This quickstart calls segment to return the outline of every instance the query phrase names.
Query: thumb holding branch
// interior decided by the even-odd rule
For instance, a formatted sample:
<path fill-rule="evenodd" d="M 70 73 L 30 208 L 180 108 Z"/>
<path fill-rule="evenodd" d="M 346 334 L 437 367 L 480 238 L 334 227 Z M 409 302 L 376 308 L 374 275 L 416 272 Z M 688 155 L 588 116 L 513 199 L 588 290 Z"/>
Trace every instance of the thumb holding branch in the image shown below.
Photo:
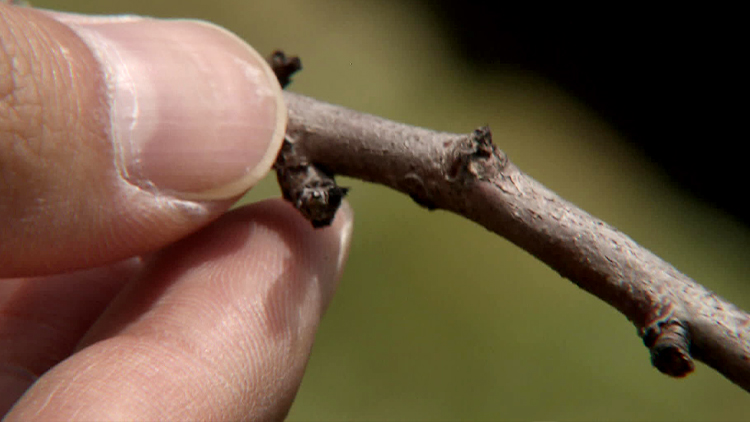
<path fill-rule="evenodd" d="M 4 343 L 0 350 L 0 408 L 10 420 L 87 419 L 272 419 L 285 415 L 299 386 L 319 320 L 331 298 L 346 258 L 352 217 L 346 205 L 329 229 L 314 231 L 291 207 L 279 200 L 255 204 L 224 214 L 231 204 L 269 171 L 283 137 L 287 112 L 275 77 L 261 56 L 235 36 L 216 26 L 195 21 L 161 21 L 132 17 L 92 17 L 44 12 L 0 4 L 0 88 L 0 198 L 0 330 Z"/>

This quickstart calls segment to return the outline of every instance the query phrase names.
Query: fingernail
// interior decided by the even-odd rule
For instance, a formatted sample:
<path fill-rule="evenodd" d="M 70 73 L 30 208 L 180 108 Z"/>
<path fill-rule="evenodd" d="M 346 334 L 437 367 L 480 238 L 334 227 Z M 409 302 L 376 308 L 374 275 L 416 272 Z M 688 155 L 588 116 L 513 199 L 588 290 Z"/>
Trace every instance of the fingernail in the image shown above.
<path fill-rule="evenodd" d="M 129 183 L 186 199 L 205 200 L 233 198 L 243 193 L 259 181 L 270 169 L 283 139 L 286 122 L 286 109 L 278 82 L 263 57 L 236 36 L 217 26 L 205 22 L 181 20 L 160 20 L 129 16 L 107 17 L 55 14 L 55 18 L 71 27 L 90 47 L 101 63 L 107 79 L 110 105 L 111 132 L 120 171 Z"/>
<path fill-rule="evenodd" d="M 333 222 L 334 227 L 339 228 L 339 252 L 336 263 L 336 278 L 340 278 L 343 273 L 344 267 L 348 258 L 348 254 L 350 247 L 353 228 L 353 223 L 354 213 L 348 201 L 344 199 L 342 202 Z"/>

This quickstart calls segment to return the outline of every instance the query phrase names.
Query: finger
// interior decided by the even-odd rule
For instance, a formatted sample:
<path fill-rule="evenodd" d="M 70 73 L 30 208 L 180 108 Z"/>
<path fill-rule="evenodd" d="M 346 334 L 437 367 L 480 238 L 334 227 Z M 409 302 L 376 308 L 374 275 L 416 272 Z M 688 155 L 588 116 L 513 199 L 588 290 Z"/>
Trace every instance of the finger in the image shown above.
<path fill-rule="evenodd" d="M 55 14 L 0 4 L 0 231 L 0 277 L 32 276 L 106 264 L 158 248 L 182 237 L 215 218 L 269 170 L 282 140 L 287 112 L 275 76 L 259 54 L 229 32 L 207 23 L 191 21 L 165 21 L 135 17 L 91 17 Z"/>
<path fill-rule="evenodd" d="M 0 414 L 5 414 L 15 401 L 42 374 L 71 354 L 83 336 L 104 310 L 125 283 L 137 275 L 142 267 L 141 259 L 132 259 L 112 266 L 42 278 L 3 280 L 0 284 Z"/>
<path fill-rule="evenodd" d="M 178 243 L 159 255 L 149 266 L 146 277 L 122 292 L 84 341 L 87 347 L 43 376 L 21 399 L 8 416 L 8 420 L 36 419 L 125 420 L 278 420 L 286 414 L 299 385 L 320 317 L 331 297 L 347 253 L 352 224 L 349 206 L 342 207 L 332 227 L 315 231 L 288 204 L 275 200 L 233 211 L 202 231 Z"/>

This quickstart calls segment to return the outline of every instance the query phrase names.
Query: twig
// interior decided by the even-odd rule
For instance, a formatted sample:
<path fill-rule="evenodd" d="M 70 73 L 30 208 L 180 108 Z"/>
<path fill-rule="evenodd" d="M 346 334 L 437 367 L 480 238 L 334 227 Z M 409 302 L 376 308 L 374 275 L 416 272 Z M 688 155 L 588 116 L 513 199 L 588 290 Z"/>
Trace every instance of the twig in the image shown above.
<path fill-rule="evenodd" d="M 336 185 L 333 175 L 315 163 L 308 161 L 305 156 L 298 153 L 294 143 L 286 136 L 274 166 L 282 193 L 284 199 L 292 203 L 312 224 L 316 228 L 324 227 L 330 225 L 334 218 L 335 214 L 348 190 Z M 289 57 L 282 51 L 278 50 L 273 52 L 267 60 L 274 72 L 282 88 L 286 87 L 291 81 L 291 76 L 303 68 L 299 57 Z"/>
<path fill-rule="evenodd" d="M 750 315 L 706 289 L 619 231 L 563 199 L 518 169 L 493 143 L 489 128 L 480 128 L 468 135 L 444 133 L 397 123 L 287 92 L 285 96 L 289 110 L 286 142 L 276 166 L 284 196 L 296 204 L 317 227 L 333 217 L 338 204 L 324 200 L 334 191 L 334 202 L 339 201 L 345 192 L 336 186 L 332 176 L 338 174 L 385 185 L 409 195 L 419 204 L 428 208 L 449 210 L 476 222 L 524 249 L 582 288 L 610 304 L 632 321 L 650 352 L 653 365 L 662 372 L 675 377 L 683 377 L 694 370 L 693 358 L 702 361 L 750 392 Z"/>

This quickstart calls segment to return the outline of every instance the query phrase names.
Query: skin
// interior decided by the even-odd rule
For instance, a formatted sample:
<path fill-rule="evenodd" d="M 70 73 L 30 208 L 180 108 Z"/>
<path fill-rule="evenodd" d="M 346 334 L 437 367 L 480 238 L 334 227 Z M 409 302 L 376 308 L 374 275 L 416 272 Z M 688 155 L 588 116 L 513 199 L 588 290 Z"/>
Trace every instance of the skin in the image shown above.
<path fill-rule="evenodd" d="M 205 23 L 180 21 L 93 19 L 0 4 L 0 333 L 0 408 L 8 420 L 280 420 L 287 414 L 301 381 L 320 319 L 333 295 L 347 256 L 353 213 L 345 203 L 331 227 L 315 230 L 290 205 L 275 199 L 227 211 L 230 206 L 269 171 L 282 137 L 287 115 L 277 82 L 258 54 L 230 33 Z"/>

